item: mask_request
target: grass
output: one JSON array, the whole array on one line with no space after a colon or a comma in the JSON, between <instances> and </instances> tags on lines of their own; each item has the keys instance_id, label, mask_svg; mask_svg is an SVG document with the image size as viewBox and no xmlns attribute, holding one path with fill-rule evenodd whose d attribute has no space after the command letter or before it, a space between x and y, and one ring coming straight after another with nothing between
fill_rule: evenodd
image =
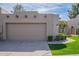
<instances>
[{"instance_id":1,"label":"grass","mask_svg":"<svg viewBox=\"0 0 79 59\"><path fill-rule=\"evenodd\" d=\"M70 38L76 41L70 43L64 44L49 44L49 48L51 49L52 55L64 55L75 54L79 54L79 36L70 36L72 37L68 37Z\"/></svg>"}]
</instances>

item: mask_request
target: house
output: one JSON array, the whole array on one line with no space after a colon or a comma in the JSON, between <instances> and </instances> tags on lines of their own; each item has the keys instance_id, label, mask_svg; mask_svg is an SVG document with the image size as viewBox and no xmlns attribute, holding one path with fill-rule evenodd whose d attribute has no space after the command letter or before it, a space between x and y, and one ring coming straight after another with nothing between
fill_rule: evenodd
<instances>
[{"instance_id":1,"label":"house","mask_svg":"<svg viewBox=\"0 0 79 59\"><path fill-rule=\"evenodd\" d=\"M59 15L53 14L41 14L35 11L25 11L21 12L9 13L1 13L1 9L0 11L0 36L1 36L3 40L25 40L29 41L40 40L47 40L47 39L49 35L56 36L58 33L58 28L57 24L58 24Z\"/></svg>"},{"instance_id":2,"label":"house","mask_svg":"<svg viewBox=\"0 0 79 59\"><path fill-rule=\"evenodd\" d=\"M79 34L79 15L77 15L77 17L72 19L68 21L68 29L70 34Z\"/></svg>"}]
</instances>

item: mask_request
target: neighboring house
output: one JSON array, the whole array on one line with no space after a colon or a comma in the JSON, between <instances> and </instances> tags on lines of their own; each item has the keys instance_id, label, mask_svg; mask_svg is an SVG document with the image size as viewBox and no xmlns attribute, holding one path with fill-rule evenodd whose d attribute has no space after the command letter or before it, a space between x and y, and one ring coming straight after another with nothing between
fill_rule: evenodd
<instances>
[{"instance_id":1,"label":"neighboring house","mask_svg":"<svg viewBox=\"0 0 79 59\"><path fill-rule=\"evenodd\" d=\"M58 28L57 24L58 24L59 15L53 14L41 14L35 11L30 11L24 12L26 11L22 12L16 12L13 14L2 14L1 12L0 17L0 32L2 36L2 39L5 40L25 40L29 41L36 40L47 40L47 39L49 35L56 36L58 33Z\"/></svg>"},{"instance_id":2,"label":"neighboring house","mask_svg":"<svg viewBox=\"0 0 79 59\"><path fill-rule=\"evenodd\" d=\"M77 15L77 17L72 19L69 21L68 22L68 29L70 34L79 34L79 15Z\"/></svg>"}]
</instances>

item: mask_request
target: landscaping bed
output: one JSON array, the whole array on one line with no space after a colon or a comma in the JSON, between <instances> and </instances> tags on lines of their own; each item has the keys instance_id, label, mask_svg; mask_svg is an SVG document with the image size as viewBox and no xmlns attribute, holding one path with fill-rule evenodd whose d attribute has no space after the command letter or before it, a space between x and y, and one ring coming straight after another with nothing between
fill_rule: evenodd
<instances>
[{"instance_id":1,"label":"landscaping bed","mask_svg":"<svg viewBox=\"0 0 79 59\"><path fill-rule=\"evenodd\" d=\"M60 33L55 37L51 35L48 36L48 42L57 41L62 41L66 40L67 36L65 34L61 33Z\"/></svg>"}]
</instances>

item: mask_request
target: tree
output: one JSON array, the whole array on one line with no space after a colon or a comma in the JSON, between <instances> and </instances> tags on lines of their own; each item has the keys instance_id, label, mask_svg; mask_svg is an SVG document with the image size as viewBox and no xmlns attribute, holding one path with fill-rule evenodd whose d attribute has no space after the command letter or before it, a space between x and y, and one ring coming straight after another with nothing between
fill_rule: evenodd
<instances>
[{"instance_id":1,"label":"tree","mask_svg":"<svg viewBox=\"0 0 79 59\"><path fill-rule=\"evenodd\" d=\"M67 26L67 21L59 21L59 32L64 32L64 30L68 25ZM61 30L63 31L60 31Z\"/></svg>"},{"instance_id":2,"label":"tree","mask_svg":"<svg viewBox=\"0 0 79 59\"><path fill-rule=\"evenodd\" d=\"M77 3L73 4L72 3L72 8L69 12L69 17L70 19L74 18L78 15L79 11L79 4L75 4Z\"/></svg>"},{"instance_id":3,"label":"tree","mask_svg":"<svg viewBox=\"0 0 79 59\"><path fill-rule=\"evenodd\" d=\"M21 4L17 4L14 8L14 12L19 12L24 11L24 9L22 5Z\"/></svg>"}]
</instances>

